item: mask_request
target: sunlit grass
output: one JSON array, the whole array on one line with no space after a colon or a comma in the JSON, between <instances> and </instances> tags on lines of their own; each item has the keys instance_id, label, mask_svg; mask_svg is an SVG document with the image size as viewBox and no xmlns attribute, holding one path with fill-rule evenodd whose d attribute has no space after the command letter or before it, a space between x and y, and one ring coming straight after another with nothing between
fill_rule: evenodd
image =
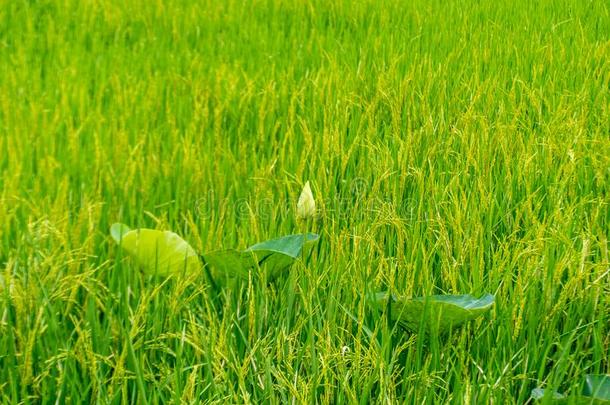
<instances>
[{"instance_id":1,"label":"sunlit grass","mask_svg":"<svg viewBox=\"0 0 610 405\"><path fill-rule=\"evenodd\" d=\"M535 386L577 391L583 375L610 372L610 258L610 8L605 1L359 1L142 1L0 1L0 395L3 402L81 402L356 403L404 401L408 403L524 403ZM271 284L258 276L216 295L203 274L166 280L147 275L123 257L108 234L114 222L177 232L199 252L246 246L289 233L316 232L322 237L309 256ZM493 313L444 337L425 340L393 326L370 307L367 296L381 289L412 297L434 294L495 294ZM309 179L319 216L305 221L296 218L297 199Z\"/></svg>"}]
</instances>

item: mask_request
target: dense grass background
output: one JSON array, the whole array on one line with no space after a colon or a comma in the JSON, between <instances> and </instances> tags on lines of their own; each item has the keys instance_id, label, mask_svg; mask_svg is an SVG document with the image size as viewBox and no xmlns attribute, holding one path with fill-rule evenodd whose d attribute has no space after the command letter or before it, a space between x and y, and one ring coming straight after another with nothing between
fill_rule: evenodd
<instances>
[{"instance_id":1,"label":"dense grass background","mask_svg":"<svg viewBox=\"0 0 610 405\"><path fill-rule=\"evenodd\" d=\"M524 403L535 386L578 391L583 373L608 373L610 349L610 5L604 1L303 1L0 0L0 265L0 396L3 402L119 402L390 403ZM119 252L108 237L108 227L114 222L176 231L200 251L240 246L306 229L322 234L317 249L285 277L269 285L254 277L240 288L213 295L202 276L161 280L146 276ZM424 340L398 329L392 333L384 317L369 310L367 292L385 288L407 296L437 293L496 293L496 307L491 315L441 339ZM305 179L311 180L322 218L309 224L297 223L292 210Z\"/></svg>"}]
</instances>

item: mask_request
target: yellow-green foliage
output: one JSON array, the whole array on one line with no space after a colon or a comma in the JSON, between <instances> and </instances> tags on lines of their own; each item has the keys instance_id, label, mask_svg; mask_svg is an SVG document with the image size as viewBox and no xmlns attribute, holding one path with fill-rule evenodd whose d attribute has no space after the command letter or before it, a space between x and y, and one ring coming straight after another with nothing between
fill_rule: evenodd
<instances>
[{"instance_id":1,"label":"yellow-green foliage","mask_svg":"<svg viewBox=\"0 0 610 405\"><path fill-rule=\"evenodd\" d=\"M173 232L148 229L129 230L124 224L116 223L111 228L112 237L135 261L139 265L150 274L166 275L196 273L202 271L202 265L196 252L185 240ZM113 232L117 227L119 232Z\"/></svg>"},{"instance_id":2,"label":"yellow-green foliage","mask_svg":"<svg viewBox=\"0 0 610 405\"><path fill-rule=\"evenodd\" d=\"M610 5L604 0L455 0L242 0L211 1L165 0L0 0L0 402L115 403L245 403L525 403L535 386L567 393L579 391L583 374L608 374L610 351L610 229ZM249 245L284 235L308 232L320 234L319 243L285 275L268 284L254 273L235 288L214 293L202 273L164 279L152 276L123 254L107 233L117 220L136 228L171 230L200 253ZM404 297L450 294L495 295L495 306L489 313L442 338L423 341L413 334L391 330L388 321L370 308L367 297L380 289ZM314 191L316 217L298 221L296 206L306 180Z\"/></svg>"}]
</instances>

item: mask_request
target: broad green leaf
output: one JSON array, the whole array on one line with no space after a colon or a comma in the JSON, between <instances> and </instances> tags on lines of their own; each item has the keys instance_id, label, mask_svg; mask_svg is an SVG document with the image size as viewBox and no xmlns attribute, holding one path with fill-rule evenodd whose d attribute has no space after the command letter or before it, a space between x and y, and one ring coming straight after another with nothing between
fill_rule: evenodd
<instances>
[{"instance_id":1,"label":"broad green leaf","mask_svg":"<svg viewBox=\"0 0 610 405\"><path fill-rule=\"evenodd\" d=\"M309 244L318 240L318 234L303 234L289 235L284 237L263 242L254 245L242 251L232 249L209 252L203 255L206 262L211 268L213 277L220 280L243 279L248 277L249 270L260 266L264 268L270 280L277 277L281 271L289 267L303 253L303 249Z\"/></svg>"},{"instance_id":2,"label":"broad green leaf","mask_svg":"<svg viewBox=\"0 0 610 405\"><path fill-rule=\"evenodd\" d=\"M114 239L117 244L120 244L121 240L124 236L127 233L131 231L131 227L130 229L127 225L120 223L115 223L111 226L110 231L111 237Z\"/></svg>"},{"instance_id":3,"label":"broad green leaf","mask_svg":"<svg viewBox=\"0 0 610 405\"><path fill-rule=\"evenodd\" d=\"M244 251L245 254L253 254L259 266L265 265L267 269L270 278L274 278L278 276L280 272L291 265L302 253L305 246L318 240L318 234L309 233L301 234L291 235L255 244Z\"/></svg>"},{"instance_id":4,"label":"broad green leaf","mask_svg":"<svg viewBox=\"0 0 610 405\"><path fill-rule=\"evenodd\" d=\"M378 293L375 298L378 306L383 307L389 307L391 319L397 321L408 330L415 332L419 331L421 326L428 331L439 333L445 332L468 321L475 319L490 310L494 302L494 296L489 294L477 299L469 295L437 295L413 298L398 298L387 293Z\"/></svg>"},{"instance_id":5,"label":"broad green leaf","mask_svg":"<svg viewBox=\"0 0 610 405\"><path fill-rule=\"evenodd\" d=\"M531 398L534 400L543 400L546 396L550 397L552 404L556 404L558 405L562 404L566 404L567 402L566 396L556 391L552 391L545 389L540 388L536 388L531 391Z\"/></svg>"},{"instance_id":6,"label":"broad green leaf","mask_svg":"<svg viewBox=\"0 0 610 405\"><path fill-rule=\"evenodd\" d=\"M586 374L585 379L582 396L598 402L594 403L610 403L610 375L596 375Z\"/></svg>"},{"instance_id":7,"label":"broad green leaf","mask_svg":"<svg viewBox=\"0 0 610 405\"><path fill-rule=\"evenodd\" d=\"M229 249L223 250L209 252L202 256L209 267L214 280L226 284L233 280L241 278L244 279L248 277L248 269L255 267L256 263L251 255L245 255L241 252L234 249Z\"/></svg>"},{"instance_id":8,"label":"broad green leaf","mask_svg":"<svg viewBox=\"0 0 610 405\"><path fill-rule=\"evenodd\" d=\"M153 274L168 275L176 273L198 271L202 268L198 255L190 245L178 235L170 231L163 231L148 229L141 229L131 230L125 224L113 224L111 228L111 237L146 271Z\"/></svg>"},{"instance_id":9,"label":"broad green leaf","mask_svg":"<svg viewBox=\"0 0 610 405\"><path fill-rule=\"evenodd\" d=\"M319 236L316 234L309 233L305 234L298 234L290 235L275 239L255 244L244 251L263 252L276 253L286 255L296 259L301 254L303 247L306 243L318 241Z\"/></svg>"},{"instance_id":10,"label":"broad green leaf","mask_svg":"<svg viewBox=\"0 0 610 405\"><path fill-rule=\"evenodd\" d=\"M610 404L610 375L595 375L587 374L584 379L584 383L582 391L580 395L573 395L567 396L555 391L551 393L544 389L536 388L531 392L531 398L535 400L543 400L547 396L552 396L549 403L555 405L561 405L569 403L580 405L599 405Z\"/></svg>"}]
</instances>

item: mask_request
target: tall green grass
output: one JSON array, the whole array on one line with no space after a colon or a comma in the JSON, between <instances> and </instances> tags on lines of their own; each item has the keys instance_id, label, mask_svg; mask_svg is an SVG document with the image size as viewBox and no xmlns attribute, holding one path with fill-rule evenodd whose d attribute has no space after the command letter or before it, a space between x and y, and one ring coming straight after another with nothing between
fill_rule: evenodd
<instances>
[{"instance_id":1,"label":"tall green grass","mask_svg":"<svg viewBox=\"0 0 610 405\"><path fill-rule=\"evenodd\" d=\"M524 403L535 386L576 391L584 373L608 373L610 352L610 7L606 1L334 1L302 0L192 1L0 0L0 265L0 397L2 402L265 403ZM200 251L240 246L298 231L320 232L321 240L312 255L271 285L254 276L240 287L213 294L204 275L160 280L143 275L111 242L108 227L116 222L176 231ZM394 327L368 307L367 293L383 288L409 296L444 293L496 294L493 314L444 337L425 340ZM304 181L311 180L321 219L306 224L296 220L293 209Z\"/></svg>"}]
</instances>

